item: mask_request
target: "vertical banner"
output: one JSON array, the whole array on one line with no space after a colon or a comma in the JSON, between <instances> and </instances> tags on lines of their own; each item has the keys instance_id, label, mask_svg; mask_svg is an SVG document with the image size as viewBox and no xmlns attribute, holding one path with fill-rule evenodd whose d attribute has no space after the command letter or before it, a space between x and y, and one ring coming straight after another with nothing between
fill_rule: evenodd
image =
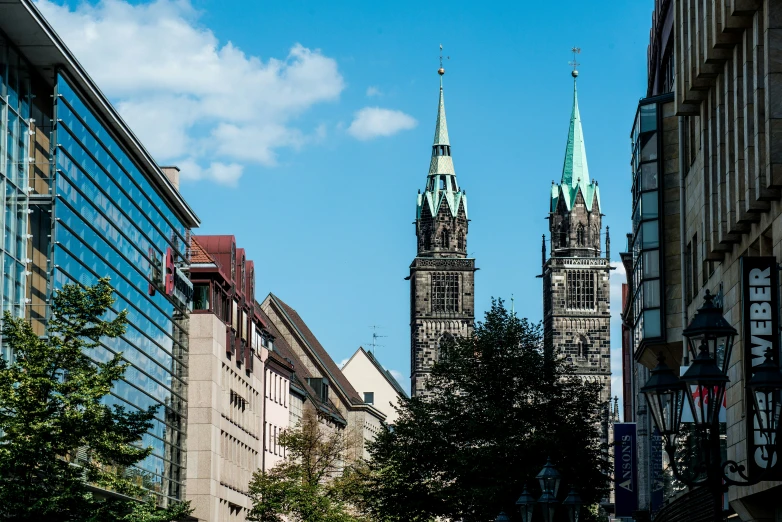
<instances>
[{"instance_id":1,"label":"vertical banner","mask_svg":"<svg viewBox=\"0 0 782 522\"><path fill-rule=\"evenodd\" d=\"M757 366L765 361L765 352L769 349L774 361L779 362L779 294L778 267L775 257L741 257L742 337L744 372L744 386L751 379ZM757 474L770 466L775 469L769 471L768 479L779 479L781 474L776 453L773 462L769 462L765 446L768 442L760 429L752 397L745 393L745 422L747 429L747 467L750 475Z\"/></svg>"},{"instance_id":2,"label":"vertical banner","mask_svg":"<svg viewBox=\"0 0 782 522\"><path fill-rule=\"evenodd\" d=\"M615 423L614 428L614 457L615 465L614 470L615 492L615 517L632 517L633 512L637 510L638 501L636 425L635 423Z\"/></svg>"},{"instance_id":3,"label":"vertical banner","mask_svg":"<svg viewBox=\"0 0 782 522\"><path fill-rule=\"evenodd\" d=\"M650 457L651 487L650 510L652 514L656 513L662 506L664 498L663 449L663 440L657 428L653 427L651 438Z\"/></svg>"}]
</instances>

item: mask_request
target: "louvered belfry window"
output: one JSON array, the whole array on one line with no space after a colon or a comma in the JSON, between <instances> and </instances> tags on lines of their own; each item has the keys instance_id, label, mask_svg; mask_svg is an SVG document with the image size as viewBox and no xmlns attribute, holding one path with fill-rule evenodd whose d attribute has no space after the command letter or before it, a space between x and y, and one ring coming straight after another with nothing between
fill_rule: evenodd
<instances>
[{"instance_id":1,"label":"louvered belfry window","mask_svg":"<svg viewBox=\"0 0 782 522\"><path fill-rule=\"evenodd\" d=\"M571 270L567 272L567 308L578 310L593 310L595 307L595 274L588 270Z\"/></svg>"},{"instance_id":2,"label":"louvered belfry window","mask_svg":"<svg viewBox=\"0 0 782 522\"><path fill-rule=\"evenodd\" d=\"M456 273L433 273L431 276L432 302L432 312L458 312L459 306L459 275Z\"/></svg>"}]
</instances>

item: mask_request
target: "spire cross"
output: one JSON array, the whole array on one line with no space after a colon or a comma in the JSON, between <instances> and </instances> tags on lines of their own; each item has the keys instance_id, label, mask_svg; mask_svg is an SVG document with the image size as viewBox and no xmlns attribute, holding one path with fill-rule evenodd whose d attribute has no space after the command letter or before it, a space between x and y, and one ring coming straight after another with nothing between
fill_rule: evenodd
<instances>
[{"instance_id":1,"label":"spire cross","mask_svg":"<svg viewBox=\"0 0 782 522\"><path fill-rule=\"evenodd\" d=\"M575 79L578 75L577 67L581 64L576 61L577 55L581 53L581 49L578 47L572 47L571 52L572 50L573 56L573 60L569 62L569 65L573 67L572 75Z\"/></svg>"},{"instance_id":2,"label":"spire cross","mask_svg":"<svg viewBox=\"0 0 782 522\"><path fill-rule=\"evenodd\" d=\"M440 76L444 75L445 71L443 67L443 46L444 45L440 44L439 49L440 49L439 60L440 68L438 69L438 73ZM449 55L448 57L447 55L446 59L450 59Z\"/></svg>"}]
</instances>

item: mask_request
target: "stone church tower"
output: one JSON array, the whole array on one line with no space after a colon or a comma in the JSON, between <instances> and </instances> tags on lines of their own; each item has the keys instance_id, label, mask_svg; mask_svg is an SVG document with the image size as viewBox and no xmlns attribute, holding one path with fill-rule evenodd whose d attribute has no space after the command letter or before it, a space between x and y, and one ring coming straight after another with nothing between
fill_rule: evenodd
<instances>
[{"instance_id":1,"label":"stone church tower","mask_svg":"<svg viewBox=\"0 0 782 522\"><path fill-rule=\"evenodd\" d=\"M432 152L425 190L417 196L416 217L417 254L410 267L411 301L411 389L413 397L424 393L427 376L438 356L440 343L448 336L465 336L471 334L474 322L474 284L475 260L467 257L468 214L466 192L459 187L454 169L444 107L442 77L445 71L441 66L438 72L440 76L439 104Z\"/></svg>"},{"instance_id":2,"label":"stone church tower","mask_svg":"<svg viewBox=\"0 0 782 522\"><path fill-rule=\"evenodd\" d=\"M600 195L597 181L590 179L577 98L576 79L578 72L573 70L574 88L573 104L562 176L559 184L552 182L550 201L550 258L546 261L545 236L543 248L544 345L546 350L554 352L555 356L564 357L576 367L576 373L586 379L599 381L603 386L601 398L604 403L610 399L610 265L609 256L610 240L606 229L605 257L601 250L601 212Z\"/></svg>"}]
</instances>

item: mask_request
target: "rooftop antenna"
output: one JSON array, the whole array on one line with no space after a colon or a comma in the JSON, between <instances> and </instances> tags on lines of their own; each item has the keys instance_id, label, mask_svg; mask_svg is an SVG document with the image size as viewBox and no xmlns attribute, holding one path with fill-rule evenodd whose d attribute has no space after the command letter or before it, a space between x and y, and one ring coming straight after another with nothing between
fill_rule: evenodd
<instances>
[{"instance_id":1,"label":"rooftop antenna","mask_svg":"<svg viewBox=\"0 0 782 522\"><path fill-rule=\"evenodd\" d=\"M581 48L577 47L572 47L571 52L572 50L573 56L573 60L569 62L569 65L573 67L571 74L575 79L579 75L577 67L581 64L577 62L577 55L581 53Z\"/></svg>"},{"instance_id":2,"label":"rooftop antenna","mask_svg":"<svg viewBox=\"0 0 782 522\"><path fill-rule=\"evenodd\" d=\"M370 344L371 347L370 352L374 354L376 347L383 347L385 346L377 343L377 339L382 338L389 337L386 335L379 335L377 332L378 328L383 328L377 325L373 325L369 327L373 330L372 337L372 341Z\"/></svg>"}]
</instances>

